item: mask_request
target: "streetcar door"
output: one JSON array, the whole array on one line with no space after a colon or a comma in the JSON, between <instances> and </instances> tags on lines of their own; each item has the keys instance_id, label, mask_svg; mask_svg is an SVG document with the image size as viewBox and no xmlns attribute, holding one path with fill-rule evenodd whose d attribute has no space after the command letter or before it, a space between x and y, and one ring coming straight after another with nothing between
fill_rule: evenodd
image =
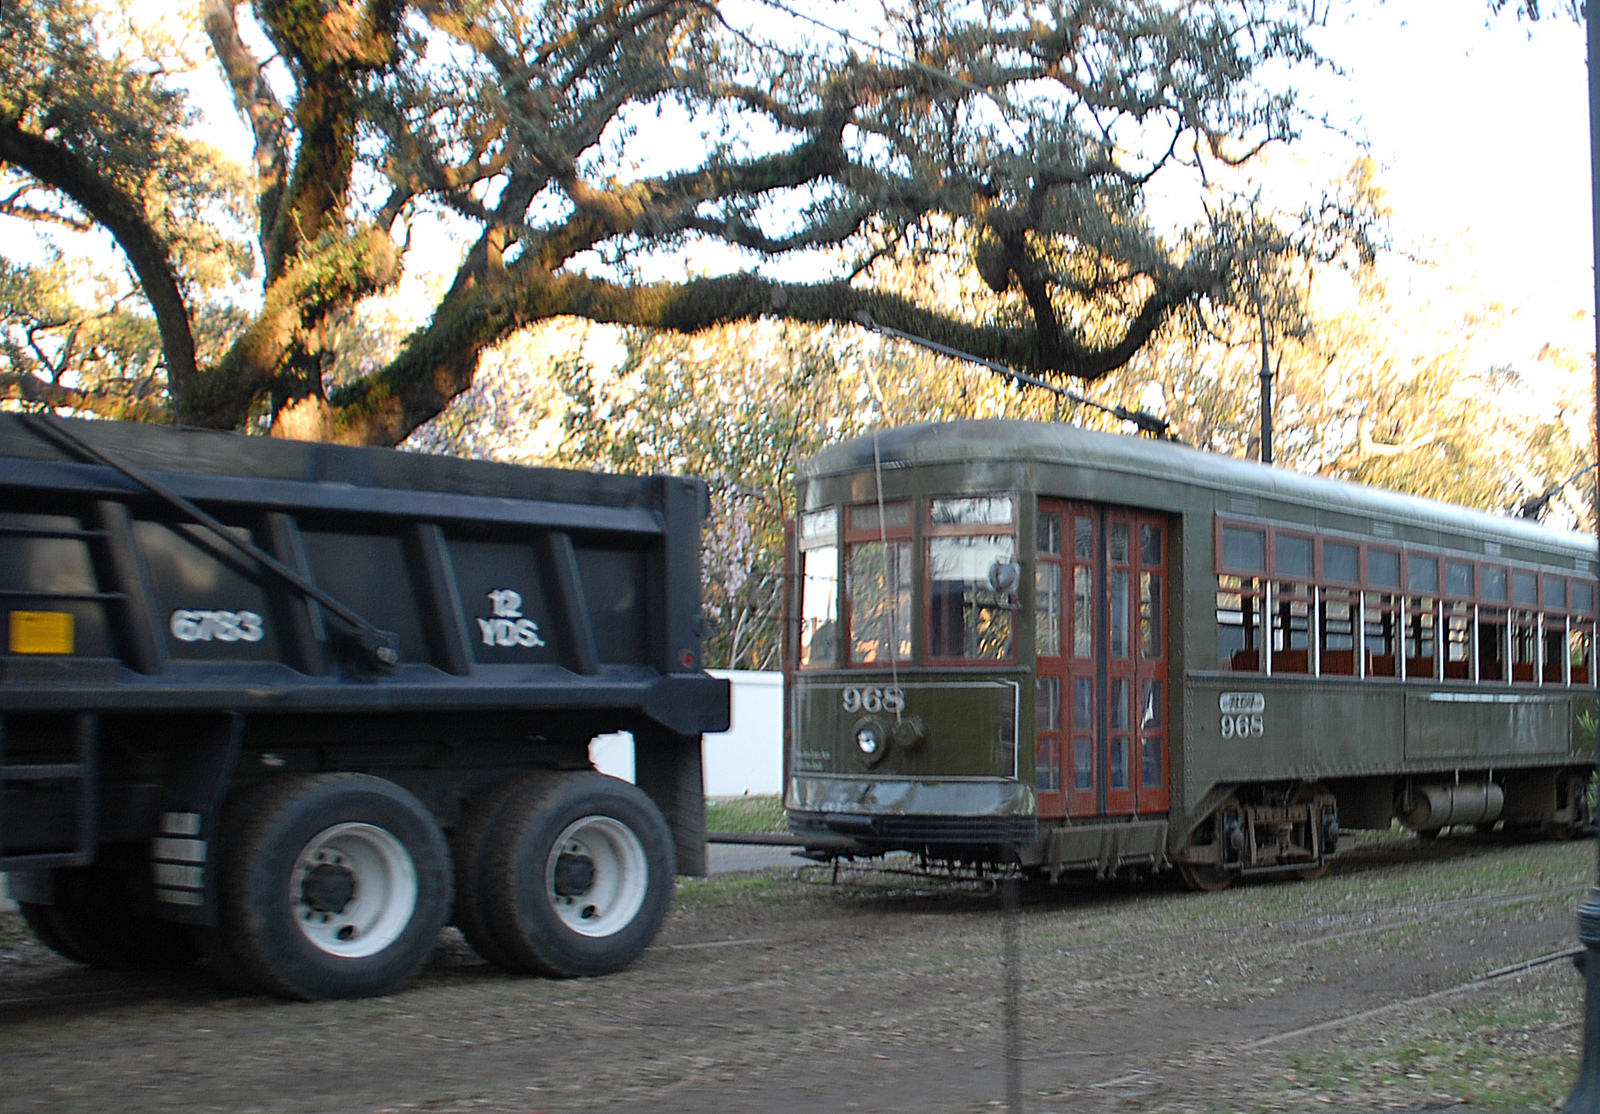
<instances>
[{"instance_id":1,"label":"streetcar door","mask_svg":"<svg viewBox=\"0 0 1600 1114\"><path fill-rule=\"evenodd\" d=\"M1167 562L1169 531L1166 518L1127 509L1041 499L1038 566L1035 604L1042 612L1059 577L1059 646L1055 647L1042 614L1037 642L1039 795L1041 817L1120 816L1167 811L1168 803L1168 691L1169 616ZM1046 552L1054 519L1060 519L1060 555Z\"/></svg>"}]
</instances>

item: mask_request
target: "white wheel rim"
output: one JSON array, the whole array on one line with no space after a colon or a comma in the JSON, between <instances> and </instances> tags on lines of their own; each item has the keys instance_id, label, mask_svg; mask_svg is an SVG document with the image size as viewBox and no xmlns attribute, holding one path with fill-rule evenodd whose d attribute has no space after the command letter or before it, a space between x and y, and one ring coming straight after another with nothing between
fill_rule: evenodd
<instances>
[{"instance_id":1,"label":"white wheel rim","mask_svg":"<svg viewBox=\"0 0 1600 1114\"><path fill-rule=\"evenodd\" d=\"M545 895L557 915L570 930L587 937L606 937L621 931L634 921L645 901L649 878L648 862L642 843L632 830L614 818L596 815L582 818L567 827L552 848L544 870Z\"/></svg>"},{"instance_id":2,"label":"white wheel rim","mask_svg":"<svg viewBox=\"0 0 1600 1114\"><path fill-rule=\"evenodd\" d=\"M359 958L376 954L394 943L409 925L416 908L419 890L414 860L401 842L386 830L366 823L345 823L327 828L311 839L299 853L290 880L289 897L296 924L307 940L323 952L343 958Z\"/></svg>"}]
</instances>

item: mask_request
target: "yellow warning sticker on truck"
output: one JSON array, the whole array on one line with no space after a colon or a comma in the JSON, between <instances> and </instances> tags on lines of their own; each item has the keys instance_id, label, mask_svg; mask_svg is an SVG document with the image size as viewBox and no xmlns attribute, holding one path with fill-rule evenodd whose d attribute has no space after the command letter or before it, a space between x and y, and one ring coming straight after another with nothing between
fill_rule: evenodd
<instances>
[{"instance_id":1,"label":"yellow warning sticker on truck","mask_svg":"<svg viewBox=\"0 0 1600 1114\"><path fill-rule=\"evenodd\" d=\"M71 654L74 650L74 617L71 613L39 611L11 611L9 622L9 651L18 654Z\"/></svg>"}]
</instances>

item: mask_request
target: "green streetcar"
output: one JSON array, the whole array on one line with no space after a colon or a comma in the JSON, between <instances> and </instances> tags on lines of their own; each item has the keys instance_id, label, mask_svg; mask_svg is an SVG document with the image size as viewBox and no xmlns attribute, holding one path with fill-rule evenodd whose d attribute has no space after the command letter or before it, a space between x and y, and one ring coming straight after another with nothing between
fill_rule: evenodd
<instances>
[{"instance_id":1,"label":"green streetcar","mask_svg":"<svg viewBox=\"0 0 1600 1114\"><path fill-rule=\"evenodd\" d=\"M816 857L866 857L903 849L952 865L1017 866L1048 878L1177 867L1191 887L1219 889L1241 875L1325 872L1345 829L1388 829L1394 820L1428 836L1462 824L1567 836L1591 830L1588 788L1595 754L1596 539L1417 497L1286 471L1154 440L1107 435L1056 424L991 420L888 428L829 448L800 467L786 630L785 801L791 827Z\"/></svg>"}]
</instances>

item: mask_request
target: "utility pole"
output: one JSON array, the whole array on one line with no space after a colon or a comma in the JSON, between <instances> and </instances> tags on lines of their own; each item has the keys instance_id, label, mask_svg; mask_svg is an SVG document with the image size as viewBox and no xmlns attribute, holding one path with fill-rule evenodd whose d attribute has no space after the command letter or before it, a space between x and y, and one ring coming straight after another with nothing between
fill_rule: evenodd
<instances>
[{"instance_id":1,"label":"utility pole","mask_svg":"<svg viewBox=\"0 0 1600 1114\"><path fill-rule=\"evenodd\" d=\"M1584 1037L1580 1073L1573 1092L1564 1108L1565 1114L1600 1114L1600 885L1580 907L1578 915L1579 938L1585 949L1579 958L1585 981ZM1592 10L1584 10L1584 20L1586 29L1591 153L1591 182L1592 222L1597 282L1595 296L1597 353L1600 353L1600 72L1600 34ZM1596 400L1600 403L1600 362L1596 362Z\"/></svg>"},{"instance_id":2,"label":"utility pole","mask_svg":"<svg viewBox=\"0 0 1600 1114\"><path fill-rule=\"evenodd\" d=\"M1258 280L1254 290L1258 321L1261 353L1260 384L1260 458L1263 463L1273 464L1273 372L1271 367L1267 320Z\"/></svg>"}]
</instances>

